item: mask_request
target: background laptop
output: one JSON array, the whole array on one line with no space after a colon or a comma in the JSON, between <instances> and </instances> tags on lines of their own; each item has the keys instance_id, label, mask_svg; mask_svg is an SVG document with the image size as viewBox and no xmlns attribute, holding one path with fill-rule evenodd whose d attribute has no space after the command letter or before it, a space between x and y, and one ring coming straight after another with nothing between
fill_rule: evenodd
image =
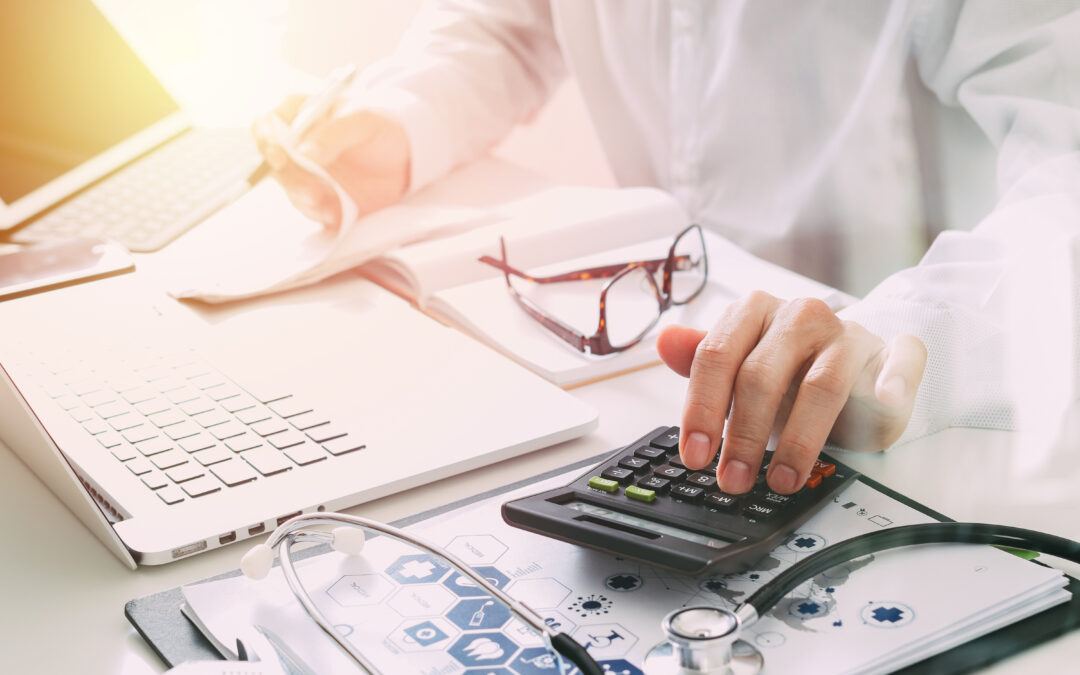
<instances>
[{"instance_id":1,"label":"background laptop","mask_svg":"<svg viewBox=\"0 0 1080 675\"><path fill-rule=\"evenodd\" d=\"M113 239L135 251L151 251L160 248L245 189L245 178L260 162L250 134L240 129L193 129L174 100L91 0L50 0L46 2L0 2L0 200L0 236L22 243L75 236Z\"/></svg>"},{"instance_id":2,"label":"background laptop","mask_svg":"<svg viewBox=\"0 0 1080 675\"><path fill-rule=\"evenodd\" d=\"M455 330L427 318L391 293L349 274L314 287L240 305L196 311L151 291L137 273L0 303L0 325L20 327L0 333L0 437L126 565L161 564L264 533L300 511L337 510L582 435L596 426L596 412L575 398Z\"/></svg>"}]
</instances>

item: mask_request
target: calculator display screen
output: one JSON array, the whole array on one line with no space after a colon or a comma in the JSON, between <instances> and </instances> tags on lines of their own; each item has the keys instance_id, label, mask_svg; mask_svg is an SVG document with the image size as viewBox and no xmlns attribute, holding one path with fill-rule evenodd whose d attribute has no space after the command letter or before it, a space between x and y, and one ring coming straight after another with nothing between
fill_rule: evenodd
<instances>
[{"instance_id":1,"label":"calculator display screen","mask_svg":"<svg viewBox=\"0 0 1080 675\"><path fill-rule=\"evenodd\" d=\"M716 549L720 549L729 546L732 542L720 540L676 527L634 515L613 510L582 501L571 501L562 505L569 508L602 520L606 520L681 539Z\"/></svg>"}]
</instances>

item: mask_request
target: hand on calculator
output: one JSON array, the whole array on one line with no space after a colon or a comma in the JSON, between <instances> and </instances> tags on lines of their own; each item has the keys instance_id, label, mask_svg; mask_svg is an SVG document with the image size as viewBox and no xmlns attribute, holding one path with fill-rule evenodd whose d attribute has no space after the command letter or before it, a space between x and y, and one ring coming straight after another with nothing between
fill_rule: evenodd
<instances>
[{"instance_id":1,"label":"hand on calculator","mask_svg":"<svg viewBox=\"0 0 1080 675\"><path fill-rule=\"evenodd\" d=\"M856 323L840 320L824 302L814 299L781 300L759 290L730 305L709 333L683 327L669 327L660 335L657 351L670 368L690 379L683 413L680 452L687 468L705 468L714 457L728 421L717 473L720 488L726 493L741 494L752 488L772 429L780 430L776 451L767 473L767 483L776 493L789 494L802 487L827 439L849 449L880 450L894 443L907 425L926 362L926 349L918 338L902 334L887 344Z\"/></svg>"}]
</instances>

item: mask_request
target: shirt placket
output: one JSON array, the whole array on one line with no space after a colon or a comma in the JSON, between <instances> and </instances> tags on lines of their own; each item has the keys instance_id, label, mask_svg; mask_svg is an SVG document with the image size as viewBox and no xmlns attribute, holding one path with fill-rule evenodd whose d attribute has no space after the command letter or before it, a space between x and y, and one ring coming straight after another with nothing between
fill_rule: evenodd
<instances>
[{"instance_id":1,"label":"shirt placket","mask_svg":"<svg viewBox=\"0 0 1080 675\"><path fill-rule=\"evenodd\" d=\"M699 108L701 97L701 47L700 42L703 29L703 3L693 0L672 0L670 23L670 62L669 83L670 107L669 130L671 191L687 211L693 221L697 219L699 209L698 196L701 145L699 135Z\"/></svg>"}]
</instances>

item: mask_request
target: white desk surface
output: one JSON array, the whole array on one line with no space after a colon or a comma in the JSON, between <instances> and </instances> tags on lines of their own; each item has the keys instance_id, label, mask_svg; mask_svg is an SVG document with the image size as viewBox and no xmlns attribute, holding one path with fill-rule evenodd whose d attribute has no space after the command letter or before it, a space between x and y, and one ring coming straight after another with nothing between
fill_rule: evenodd
<instances>
[{"instance_id":1,"label":"white desk surface","mask_svg":"<svg viewBox=\"0 0 1080 675\"><path fill-rule=\"evenodd\" d=\"M164 667L124 618L123 608L126 601L235 568L250 542L215 550L175 564L130 571L121 565L8 449L0 443L0 509L6 517L0 549L0 663L4 672L50 672L157 673ZM845 456L846 461L866 474L956 519L994 521L1037 528L1080 539L1080 528L1073 506L1024 507L1010 503L998 488L1006 484L1010 434L953 429L884 454ZM579 388L574 393L600 411L600 427L590 436L357 507L353 512L389 521L485 490L496 484L513 482L623 445L654 427L678 421L685 381L661 367L655 367ZM1080 633L1074 633L1023 653L987 671L995 674L1027 671L1061 672L1072 668L1080 648Z\"/></svg>"}]
</instances>

